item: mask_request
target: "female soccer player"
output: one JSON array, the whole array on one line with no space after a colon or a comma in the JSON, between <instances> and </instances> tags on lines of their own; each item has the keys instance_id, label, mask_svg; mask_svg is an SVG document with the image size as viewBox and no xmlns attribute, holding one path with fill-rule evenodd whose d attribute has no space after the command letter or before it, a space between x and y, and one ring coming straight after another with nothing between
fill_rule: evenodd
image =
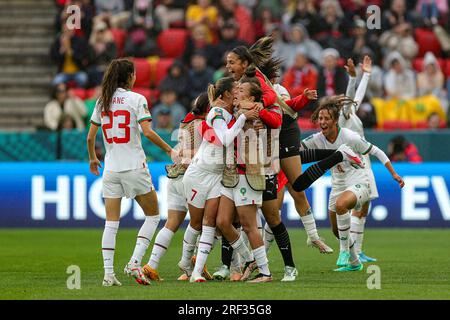
<instances>
[{"instance_id":1,"label":"female soccer player","mask_svg":"<svg viewBox=\"0 0 450 320\"><path fill-rule=\"evenodd\" d=\"M349 82L347 88L346 96L352 98L356 103L345 104L340 112L339 121L339 126L342 128L347 128L359 134L365 140L363 125L361 121L356 114L364 97L367 86L370 78L372 62L369 56L365 56L363 60L362 67L363 75L357 91L355 90L356 84L356 69L352 59L348 60L346 69L349 76ZM351 218L351 234L355 241L355 249L362 263L376 261L376 259L366 256L362 250L365 221L370 207L370 202L369 201L362 206L361 210L353 210ZM366 170L370 181L370 201L379 197L373 172L371 166L370 157L365 154L364 159L366 163L364 170Z\"/></svg>"},{"instance_id":2,"label":"female soccer player","mask_svg":"<svg viewBox=\"0 0 450 320\"><path fill-rule=\"evenodd\" d=\"M206 122L212 129L215 140L204 138L198 150L183 177L183 182L191 219L190 224L186 232L193 229L197 232L202 232L199 244L195 266L192 271L191 260L193 251L183 250L182 258L178 265L190 278L190 282L201 282L206 281L201 275L214 240L217 210L219 202L222 174L225 167L226 160L223 149L233 145L234 140L242 129L246 120L254 120L258 118L258 110L250 110L243 114L236 120L232 117L235 84L234 78L227 77L219 80L208 88L209 102L215 101L206 118ZM187 238L196 239L185 235L184 242ZM191 242L192 249L195 242Z\"/></svg>"},{"instance_id":3,"label":"female soccer player","mask_svg":"<svg viewBox=\"0 0 450 320\"><path fill-rule=\"evenodd\" d=\"M322 160L307 169L302 175L301 170L301 159L299 154L300 146L300 132L294 116L287 114L283 114L283 120L280 135L280 150L281 168L291 184L297 210L301 218L308 235L308 239L323 253L331 253L332 249L327 246L320 238L318 234L314 217L310 206L303 191L307 188L330 168L345 159L358 163L359 159L348 148L344 148L341 152L336 152L324 159L320 153L311 154L311 161ZM235 47L227 56L227 63L226 68L236 81L240 80L247 70L255 66L260 69L264 68L267 64L276 64L276 62L272 57L272 45L273 39L270 37L260 38L249 50L243 46ZM265 106L269 106L277 102L282 106L284 105L283 111L285 112L290 109L290 114L296 113L291 107L287 106L283 99L279 98L264 74L257 70L256 75L260 82L263 93L262 101ZM305 96L291 102L292 105L297 104L301 105L314 97L312 92L308 99L308 92Z\"/></svg>"},{"instance_id":4,"label":"female soccer player","mask_svg":"<svg viewBox=\"0 0 450 320\"><path fill-rule=\"evenodd\" d=\"M193 157L199 148L202 138L200 135L199 127L207 114L209 105L208 95L205 91L196 98L192 111L188 113L181 123L178 135L178 145L176 149L179 153L180 163L167 166L169 180L167 190L168 218L164 227L160 230L156 236L155 241L149 261L142 269L143 274L148 278L155 281L160 280L159 274L157 270L161 259L165 254L175 233L183 222L186 216L188 209L186 198L184 194L183 176ZM185 234L195 236L195 239L187 239L183 245L188 246L185 250L194 250L196 237L200 234L194 231ZM193 241L194 246L190 245Z\"/></svg>"},{"instance_id":5,"label":"female soccer player","mask_svg":"<svg viewBox=\"0 0 450 320\"><path fill-rule=\"evenodd\" d=\"M350 210L355 209L360 211L363 205L370 201L370 180L366 170L356 170L350 162L344 162L332 168L332 189L329 200L329 213L334 233L340 238L340 253L336 264L339 268L334 271L351 271L362 270L362 265L356 253L350 231ZM312 116L312 121L320 124L321 132L312 135L302 141L303 147L307 149L317 149L321 148L336 149L345 144L351 147L357 154L364 155L368 154L376 156L385 166L391 174L394 180L398 182L401 188L405 185L402 178L397 174L385 153L377 147L366 141L356 133L346 128L340 128L338 124L340 111L343 105L350 100L337 95L323 100Z\"/></svg>"},{"instance_id":6,"label":"female soccer player","mask_svg":"<svg viewBox=\"0 0 450 320\"><path fill-rule=\"evenodd\" d=\"M111 62L105 73L102 84L102 94L97 103L91 118L91 125L87 139L87 145L89 156L90 171L96 175L100 174L99 169L101 165L95 154L95 139L98 129L102 127L104 144L106 149L103 177L103 195L105 199L106 221L102 239L102 250L105 273L103 286L121 286L114 274L114 256L116 235L119 227L121 201L122 197L135 198L146 216L145 221L138 233L136 246L130 261L125 268L125 273L134 277L139 284L146 281L140 270L140 264L143 256L154 234L160 219L158 209L157 197L146 162L146 157L141 144L139 125L147 138L175 159L176 154L169 145L162 140L150 127L151 117L145 97L141 95L130 91L134 84L136 76L133 62L126 59L116 59Z\"/></svg>"}]
</instances>

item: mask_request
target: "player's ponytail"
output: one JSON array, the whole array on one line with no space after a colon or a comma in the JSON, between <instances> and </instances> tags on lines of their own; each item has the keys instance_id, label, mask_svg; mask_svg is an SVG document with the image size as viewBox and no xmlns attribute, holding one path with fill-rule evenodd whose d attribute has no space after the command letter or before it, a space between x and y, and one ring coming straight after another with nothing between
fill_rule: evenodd
<instances>
[{"instance_id":1,"label":"player's ponytail","mask_svg":"<svg viewBox=\"0 0 450 320\"><path fill-rule=\"evenodd\" d=\"M193 109L191 111L194 115L199 116L205 114L207 111L209 106L209 102L208 93L204 92L197 97L194 103Z\"/></svg>"},{"instance_id":2,"label":"player's ponytail","mask_svg":"<svg viewBox=\"0 0 450 320\"><path fill-rule=\"evenodd\" d=\"M232 93L235 81L232 77L225 77L218 80L215 85L210 84L209 83L207 92L208 92L209 103L212 105L213 100L214 101L221 96L226 92L228 92Z\"/></svg>"},{"instance_id":3,"label":"player's ponytail","mask_svg":"<svg viewBox=\"0 0 450 320\"><path fill-rule=\"evenodd\" d=\"M314 124L318 122L319 114L321 110L327 110L332 118L333 120L337 121L339 118L340 112L345 104L355 104L356 102L350 98L344 95L334 95L336 96L325 97L320 100L319 105L311 116L311 120Z\"/></svg>"},{"instance_id":4,"label":"player's ponytail","mask_svg":"<svg viewBox=\"0 0 450 320\"><path fill-rule=\"evenodd\" d=\"M115 59L114 61L113 59L105 72L102 83L102 92L98 104L103 112L108 112L110 109L113 96L117 88L131 89L131 80L134 73L134 66L133 62L127 59Z\"/></svg>"}]
</instances>

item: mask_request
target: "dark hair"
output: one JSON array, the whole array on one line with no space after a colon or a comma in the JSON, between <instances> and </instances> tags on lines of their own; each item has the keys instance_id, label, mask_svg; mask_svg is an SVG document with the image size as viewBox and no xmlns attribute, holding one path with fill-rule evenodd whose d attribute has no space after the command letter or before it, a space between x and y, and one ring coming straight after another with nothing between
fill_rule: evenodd
<instances>
[{"instance_id":1,"label":"dark hair","mask_svg":"<svg viewBox=\"0 0 450 320\"><path fill-rule=\"evenodd\" d=\"M248 83L250 86L250 96L254 97L255 98L255 102L261 102L262 98L263 92L261 88L260 83L258 79L253 77L254 78L248 77L243 77L240 81L241 84L246 83Z\"/></svg>"},{"instance_id":2,"label":"dark hair","mask_svg":"<svg viewBox=\"0 0 450 320\"><path fill-rule=\"evenodd\" d=\"M208 89L207 91L210 104L220 96L224 94L226 91L231 92L233 88L235 82L233 78L231 77L225 77L218 80L215 85L210 84L208 85Z\"/></svg>"},{"instance_id":3,"label":"dark hair","mask_svg":"<svg viewBox=\"0 0 450 320\"><path fill-rule=\"evenodd\" d=\"M338 120L340 111L345 104L351 103L355 104L355 101L348 97L343 95L338 95L340 96L335 96L325 97L320 100L319 105L314 112L311 117L311 121L315 124L318 120L320 111L327 110L331 116L333 120Z\"/></svg>"},{"instance_id":4,"label":"dark hair","mask_svg":"<svg viewBox=\"0 0 450 320\"><path fill-rule=\"evenodd\" d=\"M127 59L116 59L112 60L105 73L103 78L102 85L102 93L99 99L99 104L103 112L108 112L110 108L113 96L118 87L128 88L130 84L130 78L134 72L134 66L133 62Z\"/></svg>"},{"instance_id":5,"label":"dark hair","mask_svg":"<svg viewBox=\"0 0 450 320\"><path fill-rule=\"evenodd\" d=\"M256 73L255 66L259 68L268 78L272 78L279 73L280 66L282 61L278 59L272 57L274 51L272 46L274 40L272 36L267 36L261 38L252 45L249 49L244 46L238 46L231 50L232 53L236 54L241 61L248 61L249 66L244 74L252 78Z\"/></svg>"},{"instance_id":6,"label":"dark hair","mask_svg":"<svg viewBox=\"0 0 450 320\"><path fill-rule=\"evenodd\" d=\"M52 85L51 92L51 97L52 99L56 99L57 97L57 93L59 92L59 88L62 84L64 86L65 90L66 93L68 90L67 85L64 83L60 83L58 84L57 84L53 86Z\"/></svg>"},{"instance_id":7,"label":"dark hair","mask_svg":"<svg viewBox=\"0 0 450 320\"><path fill-rule=\"evenodd\" d=\"M391 144L392 142L392 154L394 154L401 153L405 151L408 144L408 143L405 137L401 135L400 135L393 137L390 141Z\"/></svg>"},{"instance_id":8,"label":"dark hair","mask_svg":"<svg viewBox=\"0 0 450 320\"><path fill-rule=\"evenodd\" d=\"M195 103L191 111L194 115L198 116L206 113L208 109L209 105L208 93L206 92L204 92L200 94L195 101Z\"/></svg>"}]
</instances>

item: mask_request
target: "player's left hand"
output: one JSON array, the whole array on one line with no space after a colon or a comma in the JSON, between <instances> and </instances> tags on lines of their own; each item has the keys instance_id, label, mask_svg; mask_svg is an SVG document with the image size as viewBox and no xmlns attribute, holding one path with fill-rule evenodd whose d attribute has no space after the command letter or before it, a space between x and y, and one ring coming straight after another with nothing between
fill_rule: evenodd
<instances>
[{"instance_id":1,"label":"player's left hand","mask_svg":"<svg viewBox=\"0 0 450 320\"><path fill-rule=\"evenodd\" d=\"M401 189L402 188L403 188L405 184L403 179L397 174L394 174L393 176L394 180L398 182Z\"/></svg>"},{"instance_id":2,"label":"player's left hand","mask_svg":"<svg viewBox=\"0 0 450 320\"><path fill-rule=\"evenodd\" d=\"M167 153L170 157L172 159L173 163L179 163L180 161L180 159L179 152L173 149L171 149L170 152Z\"/></svg>"},{"instance_id":3,"label":"player's left hand","mask_svg":"<svg viewBox=\"0 0 450 320\"><path fill-rule=\"evenodd\" d=\"M101 168L102 167L100 161L97 159L92 159L94 160L90 160L89 164L90 168L90 172L95 175L98 176L100 175L99 168L99 167Z\"/></svg>"},{"instance_id":4,"label":"player's left hand","mask_svg":"<svg viewBox=\"0 0 450 320\"><path fill-rule=\"evenodd\" d=\"M317 100L318 98L317 90L312 90L307 88L307 89L304 90L303 95L304 95L310 100Z\"/></svg>"}]
</instances>

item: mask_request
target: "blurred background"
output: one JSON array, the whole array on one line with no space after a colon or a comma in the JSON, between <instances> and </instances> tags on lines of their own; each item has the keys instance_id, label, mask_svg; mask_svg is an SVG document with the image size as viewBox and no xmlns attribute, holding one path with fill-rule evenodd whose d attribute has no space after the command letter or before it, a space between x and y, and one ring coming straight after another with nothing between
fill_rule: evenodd
<instances>
[{"instance_id":1,"label":"blurred background","mask_svg":"<svg viewBox=\"0 0 450 320\"><path fill-rule=\"evenodd\" d=\"M448 189L450 178L450 132L449 128L450 64L450 25L449 0L390 1L340 0L205 0L192 1L172 0L1 0L0 5L0 163L3 178L0 182L0 226L100 226L103 211L99 180L89 174L87 165L86 134L105 68L113 58L131 56L136 66L137 78L133 91L143 94L148 100L155 130L171 145L176 145L171 133L191 107L192 100L210 83L225 75L225 56L228 51L237 45L250 45L261 36L272 35L275 39L275 55L284 61L279 81L295 97L306 88L317 89L320 97L345 93L348 79L344 67L348 57L359 63L366 54L372 58L374 65L365 100L357 113L364 125L366 138L384 150L406 178L407 188L400 193L378 163L374 167L381 195L372 208L373 218L368 224L386 226L450 226L450 203ZM143 143L160 199L164 200L164 163L171 159L144 138ZM326 220L326 198L330 177L324 177L308 192L320 224ZM308 120L315 106L311 104L299 114L298 122L304 138L318 129ZM125 224L137 225L141 215L131 201L124 201ZM370 29L366 22L368 5L380 6L380 29ZM291 201L287 196L284 214L293 226L300 226ZM71 7L76 5L80 13L80 29L68 27L75 21ZM100 136L95 149L101 160L105 151Z\"/></svg>"}]
</instances>

